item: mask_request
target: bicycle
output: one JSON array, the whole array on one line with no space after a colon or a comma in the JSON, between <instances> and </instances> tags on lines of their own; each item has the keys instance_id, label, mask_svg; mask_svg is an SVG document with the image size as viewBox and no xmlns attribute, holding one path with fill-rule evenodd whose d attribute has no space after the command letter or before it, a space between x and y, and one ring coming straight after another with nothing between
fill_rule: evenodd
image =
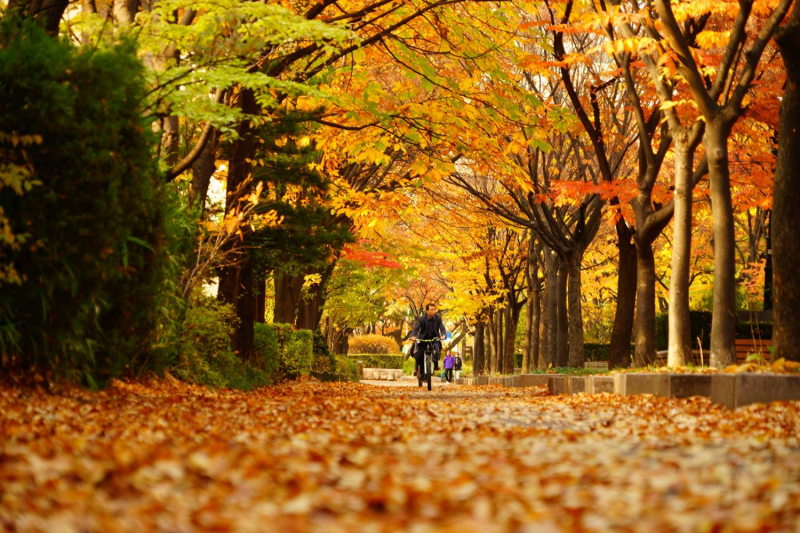
<instances>
[{"instance_id":1,"label":"bicycle","mask_svg":"<svg viewBox=\"0 0 800 533\"><path fill-rule=\"evenodd\" d=\"M432 390L433 358L436 348L434 343L438 343L440 339L416 339L418 350L420 343L425 343L426 347L424 349L424 360L423 362L424 368L418 368L417 377L418 375L418 386L422 388L424 380L426 381L428 390Z\"/></svg>"}]
</instances>

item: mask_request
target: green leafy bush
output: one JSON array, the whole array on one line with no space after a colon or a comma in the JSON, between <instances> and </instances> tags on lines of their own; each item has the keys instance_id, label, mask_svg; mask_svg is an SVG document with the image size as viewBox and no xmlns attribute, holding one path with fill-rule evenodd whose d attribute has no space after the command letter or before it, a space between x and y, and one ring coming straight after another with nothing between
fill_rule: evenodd
<instances>
[{"instance_id":1,"label":"green leafy bush","mask_svg":"<svg viewBox=\"0 0 800 533\"><path fill-rule=\"evenodd\" d=\"M347 356L353 361L363 361L364 368L374 368L395 369L399 369L403 368L405 356L403 355L368 354L352 354Z\"/></svg>"},{"instance_id":2,"label":"green leafy bush","mask_svg":"<svg viewBox=\"0 0 800 533\"><path fill-rule=\"evenodd\" d=\"M194 306L188 309L179 341L179 364L175 371L178 377L188 382L219 388L233 388L247 390L270 384L271 380L265 371L241 361L232 349L231 336L237 321L236 313L231 305L221 303L214 299L204 298Z\"/></svg>"},{"instance_id":3,"label":"green leafy bush","mask_svg":"<svg viewBox=\"0 0 800 533\"><path fill-rule=\"evenodd\" d=\"M130 44L103 49L77 48L47 35L33 23L6 18L0 22L0 132L37 137L42 142L2 150L1 168L25 163L36 185L19 195L13 187L0 187L0 206L12 235L28 235L24 243L9 247L0 238L0 263L15 265L20 282L3 284L0 294L0 351L4 362L55 373L65 379L97 386L131 369L165 364L150 349L156 343L164 259L160 251L163 245L162 179L152 147L156 145L148 119L143 118L142 103L145 96L143 69Z\"/></svg>"},{"instance_id":4,"label":"green leafy bush","mask_svg":"<svg viewBox=\"0 0 800 533\"><path fill-rule=\"evenodd\" d=\"M349 339L349 354L398 354L400 350L399 346L394 338L371 334L367 335L355 336Z\"/></svg>"},{"instance_id":5,"label":"green leafy bush","mask_svg":"<svg viewBox=\"0 0 800 533\"><path fill-rule=\"evenodd\" d=\"M350 359L344 356L335 356L336 364L336 372L337 380L342 381L350 381L355 382L359 381L359 372L358 365Z\"/></svg>"},{"instance_id":6,"label":"green leafy bush","mask_svg":"<svg viewBox=\"0 0 800 533\"><path fill-rule=\"evenodd\" d=\"M336 357L330 352L325 338L319 330L313 332L313 348L314 356L312 368L313 372L333 372L336 368Z\"/></svg>"},{"instance_id":7,"label":"green leafy bush","mask_svg":"<svg viewBox=\"0 0 800 533\"><path fill-rule=\"evenodd\" d=\"M297 378L301 375L309 376L315 361L313 333L309 330L294 330L290 324L275 323L269 324L256 323L254 334L254 343L256 351L260 356L265 370L276 382Z\"/></svg>"}]
</instances>

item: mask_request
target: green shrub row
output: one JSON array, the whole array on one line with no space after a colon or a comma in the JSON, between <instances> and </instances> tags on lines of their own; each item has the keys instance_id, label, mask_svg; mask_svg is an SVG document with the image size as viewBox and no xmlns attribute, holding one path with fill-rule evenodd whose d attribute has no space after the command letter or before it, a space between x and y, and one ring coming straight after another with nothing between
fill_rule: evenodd
<instances>
[{"instance_id":1,"label":"green shrub row","mask_svg":"<svg viewBox=\"0 0 800 533\"><path fill-rule=\"evenodd\" d=\"M362 361L365 368L399 369L403 368L403 363L406 356L402 355L369 354L368 354L349 354L348 358L353 361Z\"/></svg>"},{"instance_id":2,"label":"green shrub row","mask_svg":"<svg viewBox=\"0 0 800 533\"><path fill-rule=\"evenodd\" d=\"M360 379L358 366L356 363L345 356L334 356L335 365L334 370L328 371L313 371L312 376L322 382L343 381L357 382Z\"/></svg>"}]
</instances>

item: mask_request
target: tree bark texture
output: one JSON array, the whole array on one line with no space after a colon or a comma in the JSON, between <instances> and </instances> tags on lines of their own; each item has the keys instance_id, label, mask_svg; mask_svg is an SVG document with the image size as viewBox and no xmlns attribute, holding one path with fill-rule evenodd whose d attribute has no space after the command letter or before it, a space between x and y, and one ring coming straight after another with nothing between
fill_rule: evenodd
<instances>
[{"instance_id":1,"label":"tree bark texture","mask_svg":"<svg viewBox=\"0 0 800 533\"><path fill-rule=\"evenodd\" d=\"M475 327L473 371L474 375L486 374L485 353L485 324L481 321L481 317L479 317Z\"/></svg>"},{"instance_id":2,"label":"tree bark texture","mask_svg":"<svg viewBox=\"0 0 800 533\"><path fill-rule=\"evenodd\" d=\"M655 286L656 280L655 261L652 244L645 239L637 240L637 286L636 303L635 361L637 366L648 366L654 362L656 355L655 332Z\"/></svg>"},{"instance_id":3,"label":"tree bark texture","mask_svg":"<svg viewBox=\"0 0 800 533\"><path fill-rule=\"evenodd\" d=\"M569 362L569 335L568 298L568 286L569 266L567 261L562 258L559 264L557 275L557 326L556 343L557 365L553 366L566 367Z\"/></svg>"},{"instance_id":4,"label":"tree bark texture","mask_svg":"<svg viewBox=\"0 0 800 533\"><path fill-rule=\"evenodd\" d=\"M779 128L779 146L775 178L773 209L771 216L771 232L773 256L773 342L775 350L774 357L800 362L800 240L797 236L800 220L800 141L797 131L800 126L800 7L795 3L788 23L776 37L786 68L787 77L784 96L781 104Z\"/></svg>"},{"instance_id":5,"label":"tree bark texture","mask_svg":"<svg viewBox=\"0 0 800 533\"><path fill-rule=\"evenodd\" d=\"M728 161L727 139L730 133L730 128L721 120L707 122L704 144L709 163L714 243L714 277L711 346L711 366L722 368L735 362L735 331L737 320L735 300L736 281L735 272L735 257L734 222Z\"/></svg>"},{"instance_id":6,"label":"tree bark texture","mask_svg":"<svg viewBox=\"0 0 800 533\"><path fill-rule=\"evenodd\" d=\"M624 220L617 224L617 231L619 255L618 264L617 297L617 304L614 323L612 329L609 352L609 369L629 367L631 362L630 353L630 348L634 316L637 281L636 248L632 241L632 231Z\"/></svg>"},{"instance_id":7,"label":"tree bark texture","mask_svg":"<svg viewBox=\"0 0 800 533\"><path fill-rule=\"evenodd\" d=\"M671 263L671 277L669 289L668 366L675 367L683 365L692 358L689 317L689 297L692 207L692 153L683 142L677 142L674 149L675 153L675 176L673 228L673 245Z\"/></svg>"},{"instance_id":8,"label":"tree bark texture","mask_svg":"<svg viewBox=\"0 0 800 533\"><path fill-rule=\"evenodd\" d=\"M581 279L581 263L583 255L582 251L576 249L573 253L568 263L568 320L569 318L568 331L569 339L568 366L574 368L583 368L584 360L583 329L581 291L582 286Z\"/></svg>"}]
</instances>

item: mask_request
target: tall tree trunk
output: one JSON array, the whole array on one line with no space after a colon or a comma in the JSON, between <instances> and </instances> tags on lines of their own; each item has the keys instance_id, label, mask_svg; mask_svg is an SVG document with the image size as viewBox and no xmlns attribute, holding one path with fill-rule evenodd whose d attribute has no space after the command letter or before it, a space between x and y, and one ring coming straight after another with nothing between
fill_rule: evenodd
<instances>
[{"instance_id":1,"label":"tall tree trunk","mask_svg":"<svg viewBox=\"0 0 800 533\"><path fill-rule=\"evenodd\" d=\"M279 274L275 274L274 279L275 295L274 322L291 324L294 325L297 319L297 312L305 277L301 274L297 275Z\"/></svg>"},{"instance_id":2,"label":"tall tree trunk","mask_svg":"<svg viewBox=\"0 0 800 533\"><path fill-rule=\"evenodd\" d=\"M496 365L495 358L496 360L495 345L495 328L494 309L490 308L488 312L487 327L486 336L487 344L485 364L487 374L493 374L496 370Z\"/></svg>"},{"instance_id":3,"label":"tall tree trunk","mask_svg":"<svg viewBox=\"0 0 800 533\"><path fill-rule=\"evenodd\" d=\"M568 302L568 278L569 268L567 260L562 258L559 263L557 275L557 333L556 337L557 367L566 367L569 362L569 322L567 302Z\"/></svg>"},{"instance_id":4,"label":"tall tree trunk","mask_svg":"<svg viewBox=\"0 0 800 533\"><path fill-rule=\"evenodd\" d=\"M767 215L766 229L765 234L766 249L765 254L764 280L763 299L763 307L765 311L771 311L773 308L773 257L772 234L772 210Z\"/></svg>"},{"instance_id":5,"label":"tall tree trunk","mask_svg":"<svg viewBox=\"0 0 800 533\"><path fill-rule=\"evenodd\" d=\"M655 336L655 285L656 281L655 260L651 242L645 237L636 240L637 258L636 330L635 335L635 360L637 366L646 366L652 364L655 360L656 353Z\"/></svg>"},{"instance_id":6,"label":"tall tree trunk","mask_svg":"<svg viewBox=\"0 0 800 533\"><path fill-rule=\"evenodd\" d=\"M632 230L622 218L616 225L619 252L617 288L617 304L611 336L609 352L609 369L620 368L626 368L630 366L630 348L634 316L637 283L636 248L632 241Z\"/></svg>"},{"instance_id":7,"label":"tall tree trunk","mask_svg":"<svg viewBox=\"0 0 800 533\"><path fill-rule=\"evenodd\" d=\"M774 318L773 342L775 349L774 357L800 362L800 270L800 241L797 237L797 230L800 225L800 211L797 207L800 203L800 139L797 128L800 123L800 8L796 2L789 20L776 37L786 68L787 79L780 111L779 142L771 223L773 254L773 299Z\"/></svg>"},{"instance_id":8,"label":"tall tree trunk","mask_svg":"<svg viewBox=\"0 0 800 533\"><path fill-rule=\"evenodd\" d=\"M246 254L241 264L220 269L218 298L235 306L239 320L236 327L233 342L235 348L243 359L247 359L253 354L253 321L254 317L253 280L253 269ZM229 169L226 194L226 213L232 210L239 200L238 194L241 186L249 177L251 166L249 161L254 145L251 123L246 121L239 126L239 139L231 144L229 152ZM253 91L245 88L240 94L240 105L244 113L253 114L258 109ZM231 246L242 246L236 241L232 241Z\"/></svg>"},{"instance_id":9,"label":"tall tree trunk","mask_svg":"<svg viewBox=\"0 0 800 533\"><path fill-rule=\"evenodd\" d=\"M255 305L255 322L260 323L266 323L265 313L266 315L266 279L263 277L256 282L256 294L254 295Z\"/></svg>"},{"instance_id":10,"label":"tall tree trunk","mask_svg":"<svg viewBox=\"0 0 800 533\"><path fill-rule=\"evenodd\" d=\"M525 349L523 355L523 372L529 372L538 366L539 350L540 307L540 286L538 276L538 255L532 242L531 244L526 271L527 292L526 309L526 322Z\"/></svg>"},{"instance_id":11,"label":"tall tree trunk","mask_svg":"<svg viewBox=\"0 0 800 533\"><path fill-rule=\"evenodd\" d=\"M544 357L540 357L540 368L544 369L557 366L558 358L558 270L560 262L560 258L553 252L549 250L546 261L547 269L547 277L545 287L544 334Z\"/></svg>"},{"instance_id":12,"label":"tall tree trunk","mask_svg":"<svg viewBox=\"0 0 800 533\"><path fill-rule=\"evenodd\" d=\"M473 359L473 374L477 376L485 373L485 325L479 316L475 326L474 348Z\"/></svg>"},{"instance_id":13,"label":"tall tree trunk","mask_svg":"<svg viewBox=\"0 0 800 533\"><path fill-rule=\"evenodd\" d=\"M671 274L669 290L668 333L668 366L672 367L683 366L692 356L689 316L689 295L692 215L692 160L693 152L684 144L684 138L674 144L675 176L675 187L673 195L674 205Z\"/></svg>"},{"instance_id":14,"label":"tall tree trunk","mask_svg":"<svg viewBox=\"0 0 800 533\"><path fill-rule=\"evenodd\" d=\"M133 23L139 6L139 0L113 0L113 15L118 24L125 26Z\"/></svg>"},{"instance_id":15,"label":"tall tree trunk","mask_svg":"<svg viewBox=\"0 0 800 533\"><path fill-rule=\"evenodd\" d=\"M505 336L504 360L505 372L513 374L515 366L515 349L516 333L519 323L520 310L521 308L519 304L513 301L509 301L506 310L505 324L506 323L504 338Z\"/></svg>"},{"instance_id":16,"label":"tall tree trunk","mask_svg":"<svg viewBox=\"0 0 800 533\"><path fill-rule=\"evenodd\" d=\"M581 277L581 264L583 254L581 250L575 249L567 264L568 270L568 336L569 334L568 366L574 368L583 368L584 362L583 327L581 293L582 288Z\"/></svg>"},{"instance_id":17,"label":"tall tree trunk","mask_svg":"<svg viewBox=\"0 0 800 533\"><path fill-rule=\"evenodd\" d=\"M729 170L727 141L730 133L730 128L723 119L707 122L704 143L709 164L714 242L714 277L711 346L711 365L720 368L735 363L735 331L737 320L735 300L735 254L734 223Z\"/></svg>"}]
</instances>

